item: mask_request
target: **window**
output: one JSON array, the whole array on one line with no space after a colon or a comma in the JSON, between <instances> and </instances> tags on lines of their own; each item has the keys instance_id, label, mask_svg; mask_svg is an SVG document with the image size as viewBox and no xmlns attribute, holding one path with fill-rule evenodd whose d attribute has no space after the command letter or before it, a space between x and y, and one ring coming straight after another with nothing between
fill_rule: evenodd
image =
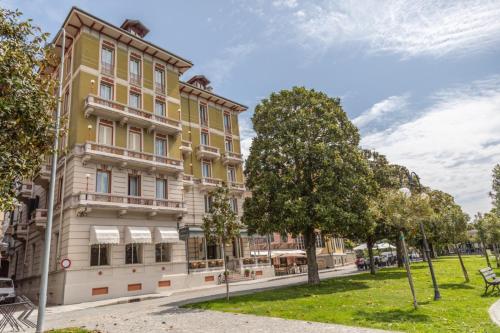
<instances>
[{"instance_id":1,"label":"window","mask_svg":"<svg viewBox=\"0 0 500 333\"><path fill-rule=\"evenodd\" d=\"M167 262L171 261L171 257L170 244L166 243L158 243L160 244L155 244L155 252L156 262Z\"/></svg>"},{"instance_id":2,"label":"window","mask_svg":"<svg viewBox=\"0 0 500 333\"><path fill-rule=\"evenodd\" d=\"M142 151L142 142L141 138L142 136L142 132L140 128L135 128L131 127L129 130L128 144L128 148L131 150L136 151Z\"/></svg>"},{"instance_id":3,"label":"window","mask_svg":"<svg viewBox=\"0 0 500 333\"><path fill-rule=\"evenodd\" d=\"M161 156L167 156L167 143L166 139L158 136L155 139L155 154Z\"/></svg>"},{"instance_id":4,"label":"window","mask_svg":"<svg viewBox=\"0 0 500 333\"><path fill-rule=\"evenodd\" d=\"M68 89L65 93L64 97L63 114L64 116L69 110L69 91Z\"/></svg>"},{"instance_id":5,"label":"window","mask_svg":"<svg viewBox=\"0 0 500 333\"><path fill-rule=\"evenodd\" d=\"M134 264L141 263L142 261L142 244L137 244L134 243L130 244L126 244L126 249L125 247L126 254L125 263L128 264Z\"/></svg>"},{"instance_id":6,"label":"window","mask_svg":"<svg viewBox=\"0 0 500 333\"><path fill-rule=\"evenodd\" d=\"M230 206L232 211L236 214L238 213L238 203L236 198L230 198L229 200Z\"/></svg>"},{"instance_id":7,"label":"window","mask_svg":"<svg viewBox=\"0 0 500 333\"><path fill-rule=\"evenodd\" d=\"M302 235L300 235L295 239L297 246L297 248L300 249L304 249L305 247L304 243L304 239Z\"/></svg>"},{"instance_id":8,"label":"window","mask_svg":"<svg viewBox=\"0 0 500 333\"><path fill-rule=\"evenodd\" d=\"M165 74L164 70L157 68L155 68L155 87L157 92L164 93L165 87Z\"/></svg>"},{"instance_id":9,"label":"window","mask_svg":"<svg viewBox=\"0 0 500 333\"><path fill-rule=\"evenodd\" d=\"M110 245L108 244L94 244L96 245L91 245L90 266L96 266L109 265L109 255Z\"/></svg>"},{"instance_id":10,"label":"window","mask_svg":"<svg viewBox=\"0 0 500 333\"><path fill-rule=\"evenodd\" d=\"M224 113L224 117L223 122L224 120L224 126L225 132L230 133L231 133L231 117L229 113Z\"/></svg>"},{"instance_id":11,"label":"window","mask_svg":"<svg viewBox=\"0 0 500 333\"><path fill-rule=\"evenodd\" d=\"M138 175L129 175L128 180L128 195L130 196L134 196L138 197L141 195L140 192L141 183L140 180L140 176Z\"/></svg>"},{"instance_id":12,"label":"window","mask_svg":"<svg viewBox=\"0 0 500 333\"><path fill-rule=\"evenodd\" d=\"M101 81L100 90L100 97L106 100L112 100L113 98L113 89L111 85L106 83L102 83Z\"/></svg>"},{"instance_id":13,"label":"window","mask_svg":"<svg viewBox=\"0 0 500 333\"><path fill-rule=\"evenodd\" d=\"M213 199L211 195L205 195L204 198L204 203L205 213L210 213L210 211L212 207Z\"/></svg>"},{"instance_id":14,"label":"window","mask_svg":"<svg viewBox=\"0 0 500 333\"><path fill-rule=\"evenodd\" d=\"M200 124L206 126L208 126L208 114L207 105L205 104L201 104L200 102L199 106L199 110Z\"/></svg>"},{"instance_id":15,"label":"window","mask_svg":"<svg viewBox=\"0 0 500 333\"><path fill-rule=\"evenodd\" d=\"M235 168L230 167L229 169L228 167L228 181L231 182L236 182L236 172Z\"/></svg>"},{"instance_id":16,"label":"window","mask_svg":"<svg viewBox=\"0 0 500 333\"><path fill-rule=\"evenodd\" d=\"M101 51L101 72L109 75L113 75L114 70L113 65L114 53L112 49L107 47L103 47Z\"/></svg>"},{"instance_id":17,"label":"window","mask_svg":"<svg viewBox=\"0 0 500 333\"><path fill-rule=\"evenodd\" d=\"M137 85L141 85L141 77L140 64L140 60L132 58L131 58L129 63L130 81L133 84Z\"/></svg>"},{"instance_id":18,"label":"window","mask_svg":"<svg viewBox=\"0 0 500 333\"><path fill-rule=\"evenodd\" d=\"M112 121L100 120L99 124L98 139L98 143L108 145L113 145L113 125Z\"/></svg>"},{"instance_id":19,"label":"window","mask_svg":"<svg viewBox=\"0 0 500 333\"><path fill-rule=\"evenodd\" d=\"M65 70L67 76L68 75L71 73L71 55L68 55L67 60L66 58L65 68L66 66Z\"/></svg>"},{"instance_id":20,"label":"window","mask_svg":"<svg viewBox=\"0 0 500 333\"><path fill-rule=\"evenodd\" d=\"M225 143L225 150L229 152L232 152L233 150L233 143L231 138L226 138Z\"/></svg>"},{"instance_id":21,"label":"window","mask_svg":"<svg viewBox=\"0 0 500 333\"><path fill-rule=\"evenodd\" d=\"M110 193L111 191L111 175L109 171L97 170L96 177L96 192L101 193Z\"/></svg>"},{"instance_id":22,"label":"window","mask_svg":"<svg viewBox=\"0 0 500 333\"><path fill-rule=\"evenodd\" d=\"M316 234L316 247L318 248L322 248L323 246L323 238L321 234Z\"/></svg>"},{"instance_id":23,"label":"window","mask_svg":"<svg viewBox=\"0 0 500 333\"><path fill-rule=\"evenodd\" d=\"M160 101L156 100L155 103L155 115L156 115L160 116L165 117L165 103L164 103Z\"/></svg>"},{"instance_id":24,"label":"window","mask_svg":"<svg viewBox=\"0 0 500 333\"><path fill-rule=\"evenodd\" d=\"M156 179L156 198L159 199L167 199L168 197L168 191L167 180L163 179Z\"/></svg>"},{"instance_id":25,"label":"window","mask_svg":"<svg viewBox=\"0 0 500 333\"><path fill-rule=\"evenodd\" d=\"M62 201L63 191L63 177L61 177L58 179L57 188L57 201L55 202L60 203Z\"/></svg>"},{"instance_id":26,"label":"window","mask_svg":"<svg viewBox=\"0 0 500 333\"><path fill-rule=\"evenodd\" d=\"M204 145L208 146L209 144L209 134L205 132L201 132L201 144Z\"/></svg>"},{"instance_id":27,"label":"window","mask_svg":"<svg viewBox=\"0 0 500 333\"><path fill-rule=\"evenodd\" d=\"M211 167L210 162L202 161L202 176L205 177L211 177Z\"/></svg>"},{"instance_id":28,"label":"window","mask_svg":"<svg viewBox=\"0 0 500 333\"><path fill-rule=\"evenodd\" d=\"M141 108L141 97L139 94L133 93L131 91L129 98L129 105L134 108Z\"/></svg>"}]
</instances>

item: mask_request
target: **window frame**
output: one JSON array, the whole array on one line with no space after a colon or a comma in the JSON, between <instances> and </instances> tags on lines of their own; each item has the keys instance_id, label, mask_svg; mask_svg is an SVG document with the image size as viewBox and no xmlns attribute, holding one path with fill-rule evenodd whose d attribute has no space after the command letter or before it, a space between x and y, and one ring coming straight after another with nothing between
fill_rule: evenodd
<instances>
[{"instance_id":1,"label":"window frame","mask_svg":"<svg viewBox=\"0 0 500 333\"><path fill-rule=\"evenodd\" d=\"M109 101L113 101L114 99L114 85L112 84L101 80L100 82L99 93L99 97L105 100ZM102 94L102 90L103 86L108 87L110 90L110 97L109 99L104 97Z\"/></svg>"},{"instance_id":2,"label":"window frame","mask_svg":"<svg viewBox=\"0 0 500 333\"><path fill-rule=\"evenodd\" d=\"M101 46L100 63L101 69L101 73L106 74L113 76L114 74L114 70L115 58L114 60L115 54L115 50L109 46L102 44ZM110 52L111 54L111 63L107 63L103 61L103 57L104 51Z\"/></svg>"},{"instance_id":3,"label":"window frame","mask_svg":"<svg viewBox=\"0 0 500 333\"><path fill-rule=\"evenodd\" d=\"M128 105L133 108L138 109L142 109L142 94L131 90L129 92L129 98ZM137 106L132 105L131 100L132 102L132 96L136 96L138 101Z\"/></svg>"},{"instance_id":4,"label":"window frame","mask_svg":"<svg viewBox=\"0 0 500 333\"><path fill-rule=\"evenodd\" d=\"M224 130L226 133L232 133L232 127L231 118L231 114L227 112L224 112L223 116L223 120ZM226 120L227 118L228 122L226 124Z\"/></svg>"},{"instance_id":5,"label":"window frame","mask_svg":"<svg viewBox=\"0 0 500 333\"><path fill-rule=\"evenodd\" d=\"M227 169L227 178L228 182L236 182L236 168L234 167L229 166ZM231 174L231 178L230 176Z\"/></svg>"},{"instance_id":6,"label":"window frame","mask_svg":"<svg viewBox=\"0 0 500 333\"><path fill-rule=\"evenodd\" d=\"M170 243L156 243L155 246L155 262L157 263L161 263L172 262L172 247ZM159 259L158 256L158 245L159 247ZM164 250L163 246L166 246L166 251ZM166 253L163 252L165 251Z\"/></svg>"},{"instance_id":7,"label":"window frame","mask_svg":"<svg viewBox=\"0 0 500 333\"><path fill-rule=\"evenodd\" d=\"M129 244L125 244L125 264L128 265L138 264L142 264L143 260L143 244L135 243L127 243ZM127 262L128 258L127 252L129 247L130 245L131 253L131 262ZM134 259L134 248L136 248L137 255ZM136 261L133 260L136 259Z\"/></svg>"},{"instance_id":8,"label":"window frame","mask_svg":"<svg viewBox=\"0 0 500 333\"><path fill-rule=\"evenodd\" d=\"M155 66L154 71L154 77L155 87L155 91L164 94L165 90L165 86L166 76L165 69L160 68L157 66ZM157 79L157 74L156 76L157 71L159 73L161 73L161 82L158 83L156 79Z\"/></svg>"},{"instance_id":9,"label":"window frame","mask_svg":"<svg viewBox=\"0 0 500 333\"><path fill-rule=\"evenodd\" d=\"M102 169L97 169L96 172L95 191L97 193L110 194L111 192L111 183L112 185L111 178L111 171ZM100 192L98 191L98 187L99 173L105 173L108 175L107 180L108 178L107 184L108 192Z\"/></svg>"},{"instance_id":10,"label":"window frame","mask_svg":"<svg viewBox=\"0 0 500 333\"><path fill-rule=\"evenodd\" d=\"M111 246L108 244L94 244L90 245L90 267L106 266L110 266L111 264L110 259L111 259L110 255L111 251ZM93 263L92 256L92 250L96 245L97 247L97 251L98 255L97 260L97 264L91 264ZM102 252L106 252L106 263L102 264Z\"/></svg>"},{"instance_id":11,"label":"window frame","mask_svg":"<svg viewBox=\"0 0 500 333\"><path fill-rule=\"evenodd\" d=\"M209 125L208 104L201 102L199 102L198 109L199 113L198 111L200 125L203 126L208 127ZM205 115L203 118L202 115L202 108L204 108L204 112L203 112Z\"/></svg>"},{"instance_id":12,"label":"window frame","mask_svg":"<svg viewBox=\"0 0 500 333\"><path fill-rule=\"evenodd\" d=\"M142 190L142 186L141 175L135 174L128 174L127 183L127 190L128 196L137 197L141 197ZM137 194L133 195L132 193L131 195L131 189L130 184L131 178L136 178L137 180Z\"/></svg>"},{"instance_id":13,"label":"window frame","mask_svg":"<svg viewBox=\"0 0 500 333\"><path fill-rule=\"evenodd\" d=\"M168 180L166 179L160 178L156 178L155 183L155 198L158 199L164 199L164 200L168 199ZM164 184L163 187L163 196L162 198L158 197L158 182L162 182Z\"/></svg>"},{"instance_id":14,"label":"window frame","mask_svg":"<svg viewBox=\"0 0 500 333\"><path fill-rule=\"evenodd\" d=\"M111 146L115 145L114 144L114 122L103 119L99 119L98 123L98 127L96 135L97 137L97 143L100 144ZM103 126L111 129L111 143L103 143L101 142L100 127Z\"/></svg>"},{"instance_id":15,"label":"window frame","mask_svg":"<svg viewBox=\"0 0 500 333\"><path fill-rule=\"evenodd\" d=\"M141 86L142 80L142 59L133 56L129 56L129 82L134 85ZM133 73L132 70L132 63L137 63L137 69L138 73Z\"/></svg>"},{"instance_id":16,"label":"window frame","mask_svg":"<svg viewBox=\"0 0 500 333\"><path fill-rule=\"evenodd\" d=\"M202 176L204 178L211 178L212 176L212 163L210 161L206 160L202 160L201 162ZM205 175L204 172L204 165L208 165L208 175Z\"/></svg>"},{"instance_id":17,"label":"window frame","mask_svg":"<svg viewBox=\"0 0 500 333\"><path fill-rule=\"evenodd\" d=\"M228 137L226 137L225 140L225 150L228 152L234 152L234 147L232 138Z\"/></svg>"},{"instance_id":18,"label":"window frame","mask_svg":"<svg viewBox=\"0 0 500 333\"><path fill-rule=\"evenodd\" d=\"M168 146L168 137L156 134L154 140L154 154L158 156L167 157L168 157L169 153ZM164 155L160 155L157 150L157 141L163 141L164 143L165 149L165 153Z\"/></svg>"},{"instance_id":19,"label":"window frame","mask_svg":"<svg viewBox=\"0 0 500 333\"><path fill-rule=\"evenodd\" d=\"M166 104L165 102L158 99L156 99L155 102L154 111L155 116L166 117ZM162 109L162 114L158 114L157 111L157 105L160 104L163 106Z\"/></svg>"},{"instance_id":20,"label":"window frame","mask_svg":"<svg viewBox=\"0 0 500 333\"><path fill-rule=\"evenodd\" d=\"M210 146L210 137L209 132L203 131L201 131L200 134L200 144L206 146ZM205 135L207 139L205 144L203 141L203 138Z\"/></svg>"}]
</instances>

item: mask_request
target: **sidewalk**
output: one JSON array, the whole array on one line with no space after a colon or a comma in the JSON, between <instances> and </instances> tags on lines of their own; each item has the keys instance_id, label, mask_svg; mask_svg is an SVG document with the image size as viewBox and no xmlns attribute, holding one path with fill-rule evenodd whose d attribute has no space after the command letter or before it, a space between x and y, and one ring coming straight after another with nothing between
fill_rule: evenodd
<instances>
[{"instance_id":1,"label":"sidewalk","mask_svg":"<svg viewBox=\"0 0 500 333\"><path fill-rule=\"evenodd\" d=\"M127 297L123 297L97 301L66 305L61 305L48 307L46 311L47 314L56 314L99 307L122 304L141 301L158 299L197 291L204 290L210 290L225 289L225 285L209 285L186 289L180 289L172 291L167 291L159 293L147 294ZM256 285L271 281L277 281L291 279L299 277L307 276L307 273L299 273L301 274L296 274L280 276L251 280L230 283L230 289L234 286L247 286ZM320 276L333 272L337 272L349 270L355 266L352 264L320 271ZM283 284L285 287L292 284ZM260 288L255 289L260 291Z\"/></svg>"}]
</instances>

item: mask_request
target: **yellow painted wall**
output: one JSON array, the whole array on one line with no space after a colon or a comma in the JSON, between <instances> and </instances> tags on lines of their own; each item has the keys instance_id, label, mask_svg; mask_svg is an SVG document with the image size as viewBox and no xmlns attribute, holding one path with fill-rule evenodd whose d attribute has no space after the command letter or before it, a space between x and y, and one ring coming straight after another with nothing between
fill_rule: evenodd
<instances>
[{"instance_id":1,"label":"yellow painted wall","mask_svg":"<svg viewBox=\"0 0 500 333\"><path fill-rule=\"evenodd\" d=\"M80 38L81 48L81 64L97 70L99 67L99 39L96 37L86 33L82 33Z\"/></svg>"},{"instance_id":2,"label":"yellow painted wall","mask_svg":"<svg viewBox=\"0 0 500 333\"><path fill-rule=\"evenodd\" d=\"M181 153L179 147L180 149L181 141L181 136L169 136L168 139L168 147L169 157L173 158L174 159L182 159Z\"/></svg>"},{"instance_id":3,"label":"yellow painted wall","mask_svg":"<svg viewBox=\"0 0 500 333\"><path fill-rule=\"evenodd\" d=\"M239 137L239 131L238 118L237 114L233 114L231 115L231 119L232 125L231 123L232 129L233 136L234 135L238 135Z\"/></svg>"},{"instance_id":4,"label":"yellow painted wall","mask_svg":"<svg viewBox=\"0 0 500 333\"><path fill-rule=\"evenodd\" d=\"M127 87L123 85L119 84L115 84L116 96L116 101L120 103L127 104L128 104L128 94Z\"/></svg>"},{"instance_id":5,"label":"yellow painted wall","mask_svg":"<svg viewBox=\"0 0 500 333\"><path fill-rule=\"evenodd\" d=\"M237 153L241 153L240 140L236 139L231 140L233 141L233 151Z\"/></svg>"},{"instance_id":6,"label":"yellow painted wall","mask_svg":"<svg viewBox=\"0 0 500 333\"><path fill-rule=\"evenodd\" d=\"M189 113L191 118L191 122L199 124L199 119L198 102L194 100L189 99L189 103L188 101L189 107Z\"/></svg>"},{"instance_id":7,"label":"yellow painted wall","mask_svg":"<svg viewBox=\"0 0 500 333\"><path fill-rule=\"evenodd\" d=\"M154 152L154 136L153 132L149 133L145 130L143 132L144 146L143 144L144 152L153 154Z\"/></svg>"},{"instance_id":8,"label":"yellow painted wall","mask_svg":"<svg viewBox=\"0 0 500 333\"><path fill-rule=\"evenodd\" d=\"M120 147L127 148L127 127L126 125L120 126L118 123L115 128L115 145Z\"/></svg>"},{"instance_id":9,"label":"yellow painted wall","mask_svg":"<svg viewBox=\"0 0 500 333\"><path fill-rule=\"evenodd\" d=\"M143 83L144 87L149 89L153 89L153 66L152 62L148 60L144 60L143 65L143 76L144 78Z\"/></svg>"},{"instance_id":10,"label":"yellow painted wall","mask_svg":"<svg viewBox=\"0 0 500 333\"><path fill-rule=\"evenodd\" d=\"M183 121L190 121L189 108L189 103L187 98L183 97L181 97L181 111L182 109L181 116Z\"/></svg>"},{"instance_id":11,"label":"yellow painted wall","mask_svg":"<svg viewBox=\"0 0 500 333\"><path fill-rule=\"evenodd\" d=\"M73 81L72 91L70 123L68 145L70 149L74 147L75 144L82 144L89 140L94 142L96 138L96 117L92 116L85 118L83 110L84 100L90 93L95 94L97 89L96 85L92 86L90 83L91 79L97 82L97 77L93 75L83 72L79 72ZM92 126L91 130L88 129L88 125Z\"/></svg>"},{"instance_id":12,"label":"yellow painted wall","mask_svg":"<svg viewBox=\"0 0 500 333\"><path fill-rule=\"evenodd\" d=\"M190 141L190 135L189 130L190 132L190 127L188 126L184 126L183 124L182 129L182 140Z\"/></svg>"},{"instance_id":13,"label":"yellow painted wall","mask_svg":"<svg viewBox=\"0 0 500 333\"><path fill-rule=\"evenodd\" d=\"M180 120L180 115L179 111L180 105L176 104L177 103L168 102L167 105L168 107L167 112L168 110L167 115L168 117L176 120Z\"/></svg>"},{"instance_id":14,"label":"yellow painted wall","mask_svg":"<svg viewBox=\"0 0 500 333\"><path fill-rule=\"evenodd\" d=\"M177 73L168 70L166 71L167 87L167 95L178 99L180 98L179 87L179 78Z\"/></svg>"},{"instance_id":15,"label":"yellow painted wall","mask_svg":"<svg viewBox=\"0 0 500 333\"><path fill-rule=\"evenodd\" d=\"M209 112L209 126L212 128L222 131L223 129L223 124L222 111L218 109L209 106L208 110Z\"/></svg>"},{"instance_id":16,"label":"yellow painted wall","mask_svg":"<svg viewBox=\"0 0 500 333\"><path fill-rule=\"evenodd\" d=\"M116 74L117 72L117 77L126 80L128 79L128 55L127 51L120 48L117 48L117 69Z\"/></svg>"},{"instance_id":17,"label":"yellow painted wall","mask_svg":"<svg viewBox=\"0 0 500 333\"><path fill-rule=\"evenodd\" d=\"M145 111L152 112L154 111L153 99L153 95L152 95L145 93L143 95L143 108Z\"/></svg>"}]
</instances>

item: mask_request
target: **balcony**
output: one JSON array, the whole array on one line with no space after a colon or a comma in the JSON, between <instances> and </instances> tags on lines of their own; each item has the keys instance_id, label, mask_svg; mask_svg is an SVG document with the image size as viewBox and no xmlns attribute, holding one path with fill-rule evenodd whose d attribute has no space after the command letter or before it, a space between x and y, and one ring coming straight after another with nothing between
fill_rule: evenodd
<instances>
[{"instance_id":1,"label":"balcony","mask_svg":"<svg viewBox=\"0 0 500 333\"><path fill-rule=\"evenodd\" d=\"M155 91L158 95L159 94L165 95L165 87L164 85L159 83L155 83Z\"/></svg>"},{"instance_id":2,"label":"balcony","mask_svg":"<svg viewBox=\"0 0 500 333\"><path fill-rule=\"evenodd\" d=\"M150 131L154 130L159 133L174 135L181 133L182 129L180 121L141 110L113 101L108 100L92 95L88 95L85 101L84 109L85 117L89 117L91 115L101 116L112 120L119 121L121 125L128 124L146 128Z\"/></svg>"},{"instance_id":3,"label":"balcony","mask_svg":"<svg viewBox=\"0 0 500 333\"><path fill-rule=\"evenodd\" d=\"M183 171L183 162L180 160L172 159L165 156L161 156L147 153L130 150L114 146L110 146L91 142L87 142L84 146L84 162L91 160L109 163L118 163L120 167L124 167L129 166L135 168L145 169L151 172L156 170L160 172L170 172L179 173Z\"/></svg>"},{"instance_id":4,"label":"balcony","mask_svg":"<svg viewBox=\"0 0 500 333\"><path fill-rule=\"evenodd\" d=\"M129 73L129 81L132 85L139 86L139 88L142 84L142 79L141 75L133 73Z\"/></svg>"},{"instance_id":5,"label":"balcony","mask_svg":"<svg viewBox=\"0 0 500 333\"><path fill-rule=\"evenodd\" d=\"M35 224L36 227L45 228L47 224L47 209L36 209L31 213L30 222L31 223Z\"/></svg>"},{"instance_id":6,"label":"balcony","mask_svg":"<svg viewBox=\"0 0 500 333\"><path fill-rule=\"evenodd\" d=\"M45 161L41 168L40 172L35 176L34 181L35 184L41 186L45 188L48 188L50 180L51 174L51 168L50 159L49 161Z\"/></svg>"},{"instance_id":7,"label":"balcony","mask_svg":"<svg viewBox=\"0 0 500 333\"><path fill-rule=\"evenodd\" d=\"M191 142L183 140L182 140L181 144L180 149L183 155L184 156L188 154L192 153L192 146Z\"/></svg>"},{"instance_id":8,"label":"balcony","mask_svg":"<svg viewBox=\"0 0 500 333\"><path fill-rule=\"evenodd\" d=\"M238 153L227 151L223 154L222 158L223 164L226 165L239 165L243 163L243 155Z\"/></svg>"},{"instance_id":9,"label":"balcony","mask_svg":"<svg viewBox=\"0 0 500 333\"><path fill-rule=\"evenodd\" d=\"M205 159L212 160L220 158L220 153L218 148L210 146L204 145L199 145L196 150L196 155L198 159Z\"/></svg>"},{"instance_id":10,"label":"balcony","mask_svg":"<svg viewBox=\"0 0 500 333\"><path fill-rule=\"evenodd\" d=\"M201 189L205 189L207 190L216 188L218 186L222 186L223 182L221 179L214 178L208 177L205 177L201 178L196 182L200 185Z\"/></svg>"},{"instance_id":11,"label":"balcony","mask_svg":"<svg viewBox=\"0 0 500 333\"><path fill-rule=\"evenodd\" d=\"M229 181L228 183L228 187L229 191L234 192L244 192L245 190L245 185L246 184L237 182Z\"/></svg>"},{"instance_id":12,"label":"balcony","mask_svg":"<svg viewBox=\"0 0 500 333\"><path fill-rule=\"evenodd\" d=\"M18 197L19 201L24 202L22 203L27 203L31 197L32 196L33 186L31 182L23 181L22 180L18 193Z\"/></svg>"},{"instance_id":13,"label":"balcony","mask_svg":"<svg viewBox=\"0 0 500 333\"><path fill-rule=\"evenodd\" d=\"M18 224L15 228L15 230L13 234L14 238L22 240L27 240L28 236L28 225L23 223L24 224Z\"/></svg>"},{"instance_id":14,"label":"balcony","mask_svg":"<svg viewBox=\"0 0 500 333\"><path fill-rule=\"evenodd\" d=\"M183 201L132 196L107 193L79 192L71 197L71 207L87 207L86 212L93 210L91 209L113 210L117 211L119 216L125 215L128 212L141 212L146 213L150 216L154 216L159 213L168 214L179 214L181 215L187 211Z\"/></svg>"},{"instance_id":15,"label":"balcony","mask_svg":"<svg viewBox=\"0 0 500 333\"><path fill-rule=\"evenodd\" d=\"M185 188L190 188L194 186L194 179L192 175L183 174L183 184Z\"/></svg>"},{"instance_id":16,"label":"balcony","mask_svg":"<svg viewBox=\"0 0 500 333\"><path fill-rule=\"evenodd\" d=\"M108 76L114 76L114 67L112 63L101 62L101 73Z\"/></svg>"}]
</instances>

